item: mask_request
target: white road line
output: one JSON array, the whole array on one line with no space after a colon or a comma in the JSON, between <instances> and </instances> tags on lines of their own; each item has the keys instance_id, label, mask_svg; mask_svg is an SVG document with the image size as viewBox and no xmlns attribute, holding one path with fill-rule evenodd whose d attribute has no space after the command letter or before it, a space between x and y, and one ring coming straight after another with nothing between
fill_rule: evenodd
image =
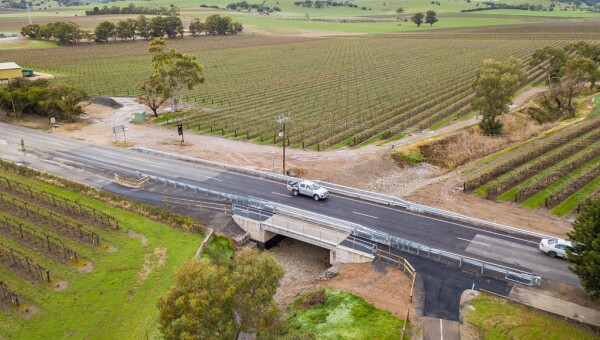
<instances>
[{"instance_id":1,"label":"white road line","mask_svg":"<svg viewBox=\"0 0 600 340\"><path fill-rule=\"evenodd\" d=\"M441 318L440 321L440 339L443 340L443 322Z\"/></svg>"},{"instance_id":2,"label":"white road line","mask_svg":"<svg viewBox=\"0 0 600 340\"><path fill-rule=\"evenodd\" d=\"M365 214L357 212L352 212L355 214L371 218L376 219L378 219L378 217Z\"/></svg>"},{"instance_id":3,"label":"white road line","mask_svg":"<svg viewBox=\"0 0 600 340\"><path fill-rule=\"evenodd\" d=\"M485 246L489 246L488 247L491 245L483 243L470 240L458 237L456 238L462 240L469 242L483 245Z\"/></svg>"},{"instance_id":4,"label":"white road line","mask_svg":"<svg viewBox=\"0 0 600 340\"><path fill-rule=\"evenodd\" d=\"M480 232L489 234L498 235L506 238L510 238L529 243L534 244L539 244L539 241L531 241L521 238L495 232L489 230L484 227L474 227L458 223L436 218L415 213L411 212L408 210L402 210L384 206L366 201L367 200L361 200L345 196L341 196L333 194L329 196L336 196L345 199L385 209L406 214L416 216L427 219L434 220L454 225L465 228L476 230Z\"/></svg>"},{"instance_id":5,"label":"white road line","mask_svg":"<svg viewBox=\"0 0 600 340\"><path fill-rule=\"evenodd\" d=\"M275 192L270 192L273 194L281 196L288 198L290 198L290 196L288 195Z\"/></svg>"},{"instance_id":6,"label":"white road line","mask_svg":"<svg viewBox=\"0 0 600 340\"><path fill-rule=\"evenodd\" d=\"M223 180L215 178L208 178L208 180L222 181L220 182L224 181Z\"/></svg>"}]
</instances>

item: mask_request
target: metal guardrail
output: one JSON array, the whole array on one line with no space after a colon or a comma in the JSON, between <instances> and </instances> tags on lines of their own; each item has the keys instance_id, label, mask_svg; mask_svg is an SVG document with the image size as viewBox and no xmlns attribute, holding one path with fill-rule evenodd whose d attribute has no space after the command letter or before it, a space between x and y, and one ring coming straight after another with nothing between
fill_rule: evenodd
<instances>
[{"instance_id":1,"label":"metal guardrail","mask_svg":"<svg viewBox=\"0 0 600 340\"><path fill-rule=\"evenodd\" d=\"M364 227L361 228L354 231L353 235L368 239L378 243L390 246L399 250L442 262L453 264L461 268L469 267L476 270L481 274L496 277L500 277L506 280L528 285L541 285L541 277L533 275L533 273L493 263L488 262L465 256L444 251L400 238L379 231Z\"/></svg>"},{"instance_id":2,"label":"metal guardrail","mask_svg":"<svg viewBox=\"0 0 600 340\"><path fill-rule=\"evenodd\" d=\"M323 225L329 228L345 232L357 237L399 249L406 252L453 264L461 268L470 267L478 270L480 274L485 274L528 285L540 285L542 279L532 273L452 253L433 248L414 242L393 236L383 232L368 228L358 224L295 208L280 204L231 194L227 194L143 173L137 172L140 177L145 176L157 183L163 183L174 187L214 196L232 203L234 207L237 205L260 210L259 216L278 214L298 218ZM234 214L237 210L233 208Z\"/></svg>"},{"instance_id":3,"label":"metal guardrail","mask_svg":"<svg viewBox=\"0 0 600 340\"><path fill-rule=\"evenodd\" d=\"M487 227L539 238L553 238L554 236L543 234L509 226L472 217L448 211L414 203L392 196L321 181L313 181L334 193L357 198L373 202L393 206L398 206L417 213L427 214L453 220L471 223ZM290 179L296 179L293 177L264 171L249 169L237 166L195 158L187 156L164 152L137 146L135 146L131 149L138 151L191 162L213 166L238 172L285 182Z\"/></svg>"}]
</instances>

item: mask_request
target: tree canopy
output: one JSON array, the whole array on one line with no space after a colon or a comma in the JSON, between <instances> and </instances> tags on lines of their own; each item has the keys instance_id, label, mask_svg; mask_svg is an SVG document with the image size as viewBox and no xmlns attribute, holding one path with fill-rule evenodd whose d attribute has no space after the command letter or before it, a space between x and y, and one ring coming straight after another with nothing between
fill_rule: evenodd
<instances>
[{"instance_id":1,"label":"tree canopy","mask_svg":"<svg viewBox=\"0 0 600 340\"><path fill-rule=\"evenodd\" d=\"M417 13L411 17L410 20L415 23L419 28L422 23L423 25L424 16L422 13Z\"/></svg>"},{"instance_id":2,"label":"tree canopy","mask_svg":"<svg viewBox=\"0 0 600 340\"><path fill-rule=\"evenodd\" d=\"M53 84L43 79L31 81L21 78L17 78L10 81L10 84L6 84L0 87L0 107L6 111L7 115L13 110L18 119L22 113L30 113L42 116L51 117L57 117L69 120L76 118L83 113L84 101L87 97L86 92L78 88L62 84Z\"/></svg>"},{"instance_id":3,"label":"tree canopy","mask_svg":"<svg viewBox=\"0 0 600 340\"><path fill-rule=\"evenodd\" d=\"M156 74L151 75L149 79L145 81L140 87L141 94L138 98L139 101L149 107L152 111L155 117L158 117L157 109L170 98L172 97L173 91L171 87L167 81L157 73Z\"/></svg>"},{"instance_id":4,"label":"tree canopy","mask_svg":"<svg viewBox=\"0 0 600 340\"><path fill-rule=\"evenodd\" d=\"M600 77L600 72L597 67L600 66L600 44L596 44L583 41L568 43L564 48L559 48L551 46L546 46L535 51L530 60L530 65L539 67L544 70L546 77L546 83L549 88L549 95L554 104L559 112L571 115L576 111L572 101L574 97L578 95L586 84L590 83L590 88L593 88L595 83Z\"/></svg>"},{"instance_id":5,"label":"tree canopy","mask_svg":"<svg viewBox=\"0 0 600 340\"><path fill-rule=\"evenodd\" d=\"M501 134L502 126L497 117L508 111L508 105L510 104L515 93L524 83L528 79L522 60L511 57L501 61L489 59L485 60L483 66L476 70L476 79L473 86L475 93L472 103L473 109L479 110L482 115L482 119L479 126L486 135L497 135Z\"/></svg>"},{"instance_id":6,"label":"tree canopy","mask_svg":"<svg viewBox=\"0 0 600 340\"><path fill-rule=\"evenodd\" d=\"M165 80L178 95L178 108L182 107L183 101L183 90L185 86L189 91L195 86L205 81L202 76L203 66L197 62L195 57L185 54L173 48L167 51L163 49L167 42L162 39L154 39L150 44L150 52L154 54L152 60L155 72L157 74Z\"/></svg>"},{"instance_id":7,"label":"tree canopy","mask_svg":"<svg viewBox=\"0 0 600 340\"><path fill-rule=\"evenodd\" d=\"M435 23L439 21L437 17L436 11L430 10L426 12L425 19L425 23L430 24L430 27Z\"/></svg>"},{"instance_id":8,"label":"tree canopy","mask_svg":"<svg viewBox=\"0 0 600 340\"><path fill-rule=\"evenodd\" d=\"M267 333L273 321L279 319L279 311L273 299L275 293L283 274L283 270L268 253L254 250L235 254L234 260L217 263L207 260L196 260L186 264L177 274L176 283L166 295L160 298L157 304L160 314L160 329L166 339L237 338L240 333Z\"/></svg>"},{"instance_id":9,"label":"tree canopy","mask_svg":"<svg viewBox=\"0 0 600 340\"><path fill-rule=\"evenodd\" d=\"M569 269L580 278L583 288L590 294L592 299L596 300L600 299L600 199L590 200L585 203L583 213L581 213L573 224L573 231L568 233L569 239L573 244L576 255L571 253L567 252L567 260L573 264Z\"/></svg>"}]
</instances>

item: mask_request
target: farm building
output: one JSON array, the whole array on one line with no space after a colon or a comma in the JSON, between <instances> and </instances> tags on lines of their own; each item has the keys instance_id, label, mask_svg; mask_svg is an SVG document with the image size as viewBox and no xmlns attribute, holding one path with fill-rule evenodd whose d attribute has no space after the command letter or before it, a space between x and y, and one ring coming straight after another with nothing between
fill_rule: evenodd
<instances>
[{"instance_id":1,"label":"farm building","mask_svg":"<svg viewBox=\"0 0 600 340\"><path fill-rule=\"evenodd\" d=\"M10 79L20 77L22 77L22 70L20 66L13 62L6 62L4 63L0 63L0 79Z\"/></svg>"}]
</instances>

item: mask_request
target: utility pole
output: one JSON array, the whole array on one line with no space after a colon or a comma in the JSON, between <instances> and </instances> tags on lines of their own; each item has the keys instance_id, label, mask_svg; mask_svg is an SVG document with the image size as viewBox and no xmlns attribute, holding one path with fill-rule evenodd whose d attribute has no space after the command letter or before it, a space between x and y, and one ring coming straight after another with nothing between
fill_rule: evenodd
<instances>
[{"instance_id":1,"label":"utility pole","mask_svg":"<svg viewBox=\"0 0 600 340\"><path fill-rule=\"evenodd\" d=\"M280 130L279 135L279 136L283 138L283 174L286 175L285 159L286 159L285 153L287 136L286 133L286 122L287 122L292 119L291 118L290 116L281 116L276 120L281 126L282 124L282 130Z\"/></svg>"}]
</instances>

